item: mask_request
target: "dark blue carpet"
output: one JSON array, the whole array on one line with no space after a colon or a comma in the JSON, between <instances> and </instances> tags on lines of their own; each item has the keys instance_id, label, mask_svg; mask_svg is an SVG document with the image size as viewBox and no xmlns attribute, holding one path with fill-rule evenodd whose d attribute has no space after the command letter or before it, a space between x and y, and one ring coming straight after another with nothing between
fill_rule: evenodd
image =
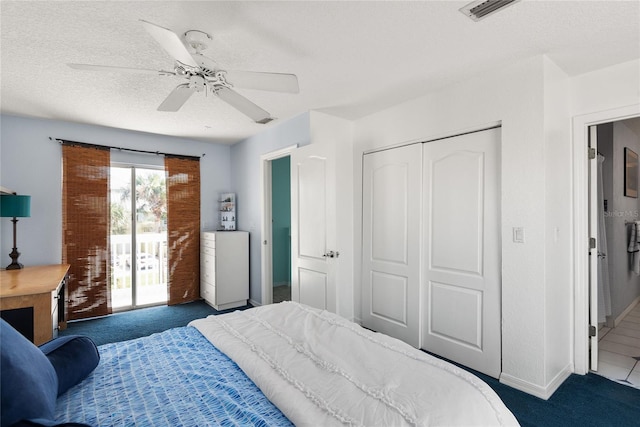
<instances>
[{"instance_id":1,"label":"dark blue carpet","mask_svg":"<svg viewBox=\"0 0 640 427\"><path fill-rule=\"evenodd\" d=\"M523 427L538 426L589 427L640 426L640 390L619 384L595 374L581 375L571 375L560 387L549 400L545 401L500 383L495 379L461 366L479 377L492 387L514 414ZM68 328L59 335L81 334L91 337L97 345L137 338L175 327L186 325L192 320L220 313L202 301L173 306L161 306L114 314L101 318L68 323ZM246 306L239 309L251 308Z\"/></svg>"},{"instance_id":2,"label":"dark blue carpet","mask_svg":"<svg viewBox=\"0 0 640 427\"><path fill-rule=\"evenodd\" d=\"M112 314L107 316L78 321L68 322L66 330L60 332L60 336L71 335L84 335L89 337L98 345L114 342L124 341L146 336L172 328L187 325L190 321L210 315L251 308L251 305L219 312L201 300L180 305L152 307Z\"/></svg>"},{"instance_id":3,"label":"dark blue carpet","mask_svg":"<svg viewBox=\"0 0 640 427\"><path fill-rule=\"evenodd\" d=\"M532 396L500 383L495 379L476 373L496 391L507 406L514 414L523 427L532 426L603 426L640 426L640 390L620 384L595 374L580 375L572 374L547 401Z\"/></svg>"},{"instance_id":4,"label":"dark blue carpet","mask_svg":"<svg viewBox=\"0 0 640 427\"><path fill-rule=\"evenodd\" d=\"M640 389L634 388L620 384L595 374L580 375L572 374L547 401L541 399L500 383L498 380L456 363L449 361L479 377L489 385L499 396L516 417L523 427L543 426L582 427L615 427L640 426Z\"/></svg>"}]
</instances>

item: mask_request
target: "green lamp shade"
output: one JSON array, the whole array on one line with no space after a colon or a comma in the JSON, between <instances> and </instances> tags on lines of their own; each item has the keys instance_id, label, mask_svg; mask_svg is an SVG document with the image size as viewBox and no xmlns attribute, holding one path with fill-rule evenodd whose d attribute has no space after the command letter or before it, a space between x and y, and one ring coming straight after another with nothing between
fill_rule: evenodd
<instances>
[{"instance_id":1,"label":"green lamp shade","mask_svg":"<svg viewBox=\"0 0 640 427\"><path fill-rule=\"evenodd\" d=\"M0 217L30 217L30 202L31 196L25 195L0 195Z\"/></svg>"}]
</instances>

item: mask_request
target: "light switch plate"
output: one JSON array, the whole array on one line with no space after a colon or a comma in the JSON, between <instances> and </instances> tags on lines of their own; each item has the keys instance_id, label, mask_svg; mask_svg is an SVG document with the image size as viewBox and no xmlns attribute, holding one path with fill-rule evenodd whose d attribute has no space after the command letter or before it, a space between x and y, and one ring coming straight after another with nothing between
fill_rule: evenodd
<instances>
[{"instance_id":1,"label":"light switch plate","mask_svg":"<svg viewBox=\"0 0 640 427\"><path fill-rule=\"evenodd\" d=\"M522 227L513 227L513 242L516 243L524 243L525 241L525 237L524 228Z\"/></svg>"}]
</instances>

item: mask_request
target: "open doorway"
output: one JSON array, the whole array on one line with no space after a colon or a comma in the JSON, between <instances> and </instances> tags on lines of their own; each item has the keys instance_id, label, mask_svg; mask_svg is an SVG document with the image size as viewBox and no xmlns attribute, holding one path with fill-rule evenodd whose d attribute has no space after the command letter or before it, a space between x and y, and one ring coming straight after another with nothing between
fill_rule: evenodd
<instances>
[{"instance_id":1,"label":"open doorway","mask_svg":"<svg viewBox=\"0 0 640 427\"><path fill-rule=\"evenodd\" d=\"M298 146L292 146L261 156L262 202L262 301L263 305L291 300L291 176L290 153Z\"/></svg>"},{"instance_id":2,"label":"open doorway","mask_svg":"<svg viewBox=\"0 0 640 427\"><path fill-rule=\"evenodd\" d=\"M271 216L272 220L272 263L273 303L291 300L291 192L290 155L271 161L272 178L271 182L272 192Z\"/></svg>"},{"instance_id":3,"label":"open doorway","mask_svg":"<svg viewBox=\"0 0 640 427\"><path fill-rule=\"evenodd\" d=\"M640 150L640 117L595 125L591 132L591 148L595 149L597 167L591 167L590 173L597 173L593 180L596 187L590 194L595 198L595 208L590 209L590 215L595 216L597 249L597 264L592 278L597 275L596 297L597 301L597 363L590 365L594 372L620 383L640 388L640 248L638 244L640 229L640 199L638 195L638 154Z\"/></svg>"},{"instance_id":4,"label":"open doorway","mask_svg":"<svg viewBox=\"0 0 640 427\"><path fill-rule=\"evenodd\" d=\"M589 196L594 184L590 185L589 168L595 166L595 156L590 160L589 140L591 132L600 124L640 117L640 104L633 105L576 116L573 118L572 131L573 142L572 147L573 181L573 221L572 238L574 298L574 373L585 375L591 371L593 362L597 365L598 348L597 319L597 297L591 298L598 292L590 292L591 284L598 281L590 281L590 276L597 276L597 270L591 260L597 260L597 255L591 247L592 239L596 238L597 230L590 223L590 211ZM589 230L596 230L594 234ZM592 209L595 213L598 209Z\"/></svg>"}]
</instances>

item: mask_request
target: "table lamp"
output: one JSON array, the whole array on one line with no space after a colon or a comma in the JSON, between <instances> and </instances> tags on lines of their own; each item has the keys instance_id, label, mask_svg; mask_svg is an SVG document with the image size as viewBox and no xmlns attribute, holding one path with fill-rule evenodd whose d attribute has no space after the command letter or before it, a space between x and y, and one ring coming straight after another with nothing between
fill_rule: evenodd
<instances>
[{"instance_id":1,"label":"table lamp","mask_svg":"<svg viewBox=\"0 0 640 427\"><path fill-rule=\"evenodd\" d=\"M30 217L30 200L31 196L26 195L4 194L0 196L0 217L12 217L13 227L13 249L10 255L12 263L5 268L8 270L19 269L24 268L22 264L18 263L18 258L20 254L17 250L16 239L16 225L18 221L17 217Z\"/></svg>"}]
</instances>

